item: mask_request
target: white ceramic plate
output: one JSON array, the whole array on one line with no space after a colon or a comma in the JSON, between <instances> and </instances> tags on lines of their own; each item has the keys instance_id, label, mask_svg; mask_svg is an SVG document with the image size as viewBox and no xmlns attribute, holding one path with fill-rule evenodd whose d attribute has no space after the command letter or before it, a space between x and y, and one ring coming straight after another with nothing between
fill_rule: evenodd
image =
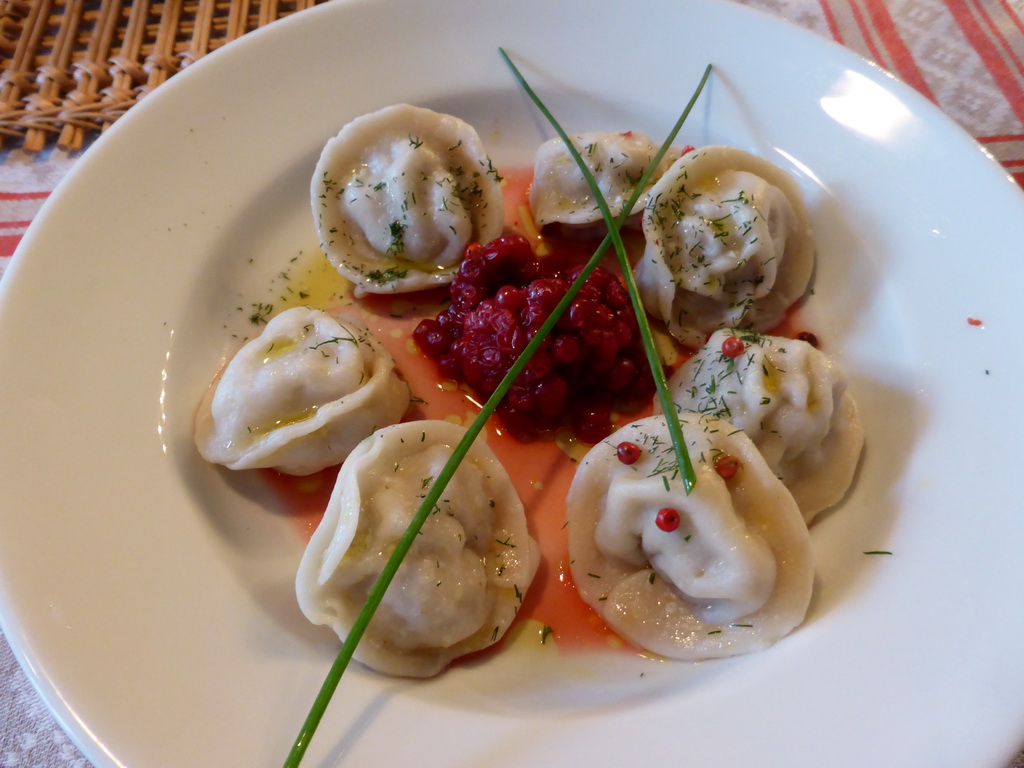
<instances>
[{"instance_id":1,"label":"white ceramic plate","mask_svg":"<svg viewBox=\"0 0 1024 768\"><path fill-rule=\"evenodd\" d=\"M202 389L247 322L235 308L262 300L272 276L298 251L316 246L305 190L320 147L348 119L389 103L408 101L460 115L478 127L500 167L525 164L548 131L514 83L495 50L505 46L569 130L643 130L660 141L710 61L717 69L681 140L732 143L767 157L794 172L807 193L821 250L810 314L847 367L866 422L868 444L853 496L814 528L818 578L808 621L779 645L763 654L697 666L647 662L643 678L627 665L568 658L563 666L515 650L424 684L381 679L354 667L345 678L307 757L308 766L613 766L665 762L727 766L1003 766L1024 738L1024 576L1022 503L1018 494L1021 360L1018 347L1022 196L995 164L923 99L842 49L758 14L720 2L505 1L337 1L253 34L171 80L89 150L39 214L1 285L0 310L0 604L5 634L49 705L97 766L275 766L281 763L336 650L332 634L306 625L295 605L291 583L303 540L252 478L204 466L191 445L191 416Z\"/></svg>"}]
</instances>

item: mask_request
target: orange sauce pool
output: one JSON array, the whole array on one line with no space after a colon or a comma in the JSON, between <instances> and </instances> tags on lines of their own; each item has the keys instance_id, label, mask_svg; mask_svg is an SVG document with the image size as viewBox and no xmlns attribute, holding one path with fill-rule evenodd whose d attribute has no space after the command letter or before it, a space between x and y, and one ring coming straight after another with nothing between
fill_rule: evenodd
<instances>
[{"instance_id":1,"label":"orange sauce pool","mask_svg":"<svg viewBox=\"0 0 1024 768\"><path fill-rule=\"evenodd\" d=\"M530 534L537 540L541 554L540 566L517 617L517 621L531 619L551 629L551 636L560 649L633 648L609 629L596 612L581 600L572 582L565 525L565 501L577 461L588 447L562 437L525 443L512 439L492 418L482 435L510 476L526 510ZM440 377L435 364L417 349L411 334L421 319L434 316L447 305L447 291L442 289L409 294L369 295L355 300L351 285L336 272L319 250L292 266L294 305L307 304L359 322L372 332L394 357L397 369L410 386L414 402L404 420L440 419L467 427L479 413L481 403L465 389ZM320 521L334 486L339 467L332 467L306 477L294 477L263 469L262 475L304 535L309 538ZM504 175L505 229L530 237L537 254L555 253L585 260L591 255L599 239L560 238L546 233L541 237L529 217L526 203L532 171L527 168ZM615 419L616 427L649 414L650 408ZM689 350L677 349L676 365L688 357ZM790 332L796 324L789 318L783 323ZM618 270L612 255L606 265Z\"/></svg>"},{"instance_id":2,"label":"orange sauce pool","mask_svg":"<svg viewBox=\"0 0 1024 768\"><path fill-rule=\"evenodd\" d=\"M493 418L482 435L510 476L526 510L530 534L537 540L541 553L540 566L517 617L517 621L531 619L551 629L551 637L561 649L621 647L625 645L579 597L570 577L564 503L574 472L576 460L586 449L565 437L522 443L505 434ZM417 349L411 334L421 319L434 316L447 305L447 290L433 290L410 294L353 296L351 284L338 274L319 250L291 266L294 304L308 304L363 324L384 344L395 360L398 371L410 386L414 403L404 419L441 419L467 427L479 413L481 402L456 383L441 378L434 363ZM332 467L306 477L287 476L271 470L260 470L263 477L305 537L310 537L320 521L334 486L339 467ZM591 255L597 240L555 240L548 234L541 238L530 220L526 203L532 171L525 169L504 175L504 189L506 230L528 236L539 255L554 251L585 259ZM629 420L647 414L633 412Z\"/></svg>"}]
</instances>

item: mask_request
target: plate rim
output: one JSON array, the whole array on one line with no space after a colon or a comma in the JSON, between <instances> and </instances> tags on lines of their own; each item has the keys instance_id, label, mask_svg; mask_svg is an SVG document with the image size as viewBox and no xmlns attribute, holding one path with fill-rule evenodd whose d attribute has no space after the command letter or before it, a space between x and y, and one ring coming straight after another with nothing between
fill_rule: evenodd
<instances>
[{"instance_id":1,"label":"plate rim","mask_svg":"<svg viewBox=\"0 0 1024 768\"><path fill-rule=\"evenodd\" d=\"M44 229L46 219L50 218L49 209L64 205L65 187L70 189L73 184L77 184L77 178L87 176L86 171L76 172L77 164L69 174L66 180L62 182L46 202L30 227L10 264L0 285L0 319L2 319L3 310L9 302L14 302L7 297L17 291L23 279L20 275L22 271L30 268L22 266L21 262L28 260L27 254L35 248L34 243L38 232ZM59 706L64 706L56 691L47 689L49 681L45 676L45 671L35 672L36 667L32 662L32 653L22 646L24 639L21 634L19 623L16 619L12 621L7 610L7 600L6 596L0 596L0 622L4 627L6 635L14 653L20 664L25 668L34 671L29 676L35 686L43 696L44 700L57 717L66 731L70 732L74 739L76 731L79 738L88 738L86 726L77 722L72 714L68 711L65 718L61 718L58 709L54 707L54 702ZM230 50L241 50L243 45L254 47L258 45L263 45L262 40L271 40L270 35L282 35L289 34L282 28L275 31L273 26L252 33L252 37L247 36L232 44L236 49L226 46L195 65L198 73L200 66L204 72L207 67L219 66L216 62L234 55ZM772 24L788 27L792 31L805 35L821 43L831 45L849 56L863 62L856 54L829 41L819 38L811 33L782 20L776 18L756 9L722 2L722 0L702 0L692 5L724 5L732 6L733 11L758 14ZM948 126L953 126L967 139L976 146L980 147L961 127L956 126L929 102L905 86L894 80L890 87L897 87L906 89L906 93L900 94L907 99L911 93L929 108L935 110L935 114L940 116L947 122ZM134 118L130 112L122 121L126 128L120 128L116 125L112 131L89 150L91 152L99 146L102 141L104 147L112 144L122 132L128 132L136 121L144 118ZM331 3L322 7L318 6L310 10L320 14L324 18L343 12ZM137 108L139 115L147 115L150 108L145 105L149 102L144 100ZM186 79L177 81L181 84L172 86L180 89L189 88L192 80ZM354 7L369 5L358 0L347 0L345 5ZM1007 173L999 169L999 175L1003 176L1012 187L1019 191ZM891 77L876 67L878 77ZM297 26L298 22L283 20L281 24L293 24ZM170 88L176 81L172 79L164 86ZM17 630L12 634L7 628L12 626ZM3 569L0 565L0 576L3 576ZM981 151L991 160L990 155ZM449 3L454 6L458 3ZM313 24L309 21L304 23ZM992 160L994 166L996 161Z\"/></svg>"}]
</instances>

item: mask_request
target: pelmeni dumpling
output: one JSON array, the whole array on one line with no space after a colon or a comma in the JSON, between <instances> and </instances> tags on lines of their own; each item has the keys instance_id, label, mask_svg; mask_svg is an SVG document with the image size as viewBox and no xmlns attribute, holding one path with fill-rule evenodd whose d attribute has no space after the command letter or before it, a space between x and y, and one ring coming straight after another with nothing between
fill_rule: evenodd
<instances>
[{"instance_id":1,"label":"pelmeni dumpling","mask_svg":"<svg viewBox=\"0 0 1024 768\"><path fill-rule=\"evenodd\" d=\"M584 177L563 141L557 137L542 144L535 155L534 175L529 197L531 212L538 226L554 223L582 225L603 221L602 214ZM594 132L570 135L571 141L592 173L613 215L618 216L659 149L644 134L636 132L616 133ZM651 185L681 154L680 148L670 148L651 177ZM630 214L643 210L647 195L641 195Z\"/></svg>"},{"instance_id":2,"label":"pelmeni dumpling","mask_svg":"<svg viewBox=\"0 0 1024 768\"><path fill-rule=\"evenodd\" d=\"M409 386L397 376L391 355L365 329L349 321L341 321L320 310L298 307L287 310L270 320L260 335L243 346L207 391L196 414L195 441L204 459L235 469L272 468L288 474L305 475L339 463L373 429L400 421L410 404Z\"/></svg>"},{"instance_id":3,"label":"pelmeni dumpling","mask_svg":"<svg viewBox=\"0 0 1024 768\"><path fill-rule=\"evenodd\" d=\"M712 335L704 346L675 372L668 383L677 408L723 418L745 432L759 449L770 467L790 490L808 523L820 512L841 500L852 481L863 443L863 428L842 367L808 342L735 330L721 330ZM740 355L731 358L723 352L723 343L732 337L745 347Z\"/></svg>"},{"instance_id":4,"label":"pelmeni dumpling","mask_svg":"<svg viewBox=\"0 0 1024 768\"><path fill-rule=\"evenodd\" d=\"M503 636L515 616L538 567L540 550L528 533L523 507L504 469L486 444L478 440L471 448L420 531L355 652L355 658L384 674L418 677L435 676L454 659L492 645ZM344 462L323 520L309 543L298 570L296 584L299 606L311 623L331 626L340 637L345 638L388 558L466 430L445 421L413 421L383 429L364 440Z\"/></svg>"},{"instance_id":5,"label":"pelmeni dumpling","mask_svg":"<svg viewBox=\"0 0 1024 768\"><path fill-rule=\"evenodd\" d=\"M469 242L488 242L501 234L504 222L503 197L498 178L475 130L461 119L402 103L356 118L325 145L311 181L312 210L323 250L342 275L354 282L356 295L415 291L452 282Z\"/></svg>"},{"instance_id":6,"label":"pelmeni dumpling","mask_svg":"<svg viewBox=\"0 0 1024 768\"><path fill-rule=\"evenodd\" d=\"M709 333L721 327L741 327L764 331L778 323L786 309L804 294L813 269L814 249L801 192L790 176L772 163L738 149L722 146L707 146L688 153L675 162L650 191L643 219L646 247L636 267L637 282L647 310L665 322L671 334L684 344L697 348Z\"/></svg>"},{"instance_id":7,"label":"pelmeni dumpling","mask_svg":"<svg viewBox=\"0 0 1024 768\"><path fill-rule=\"evenodd\" d=\"M591 449L577 470L567 498L569 550L572 577L581 596L616 632L635 645L666 657L691 661L728 656L764 649L785 636L804 619L812 592L813 566L809 532L790 493L772 473L749 438L723 421L695 414L681 414L681 423L697 477L691 493L686 495L678 475L674 450L663 415L645 418L625 426ZM616 445L630 441L642 449L638 462L626 465L617 458ZM729 456L739 460L739 470L727 481L715 468L716 458ZM675 510L679 526L666 530L657 523L660 510Z\"/></svg>"}]
</instances>

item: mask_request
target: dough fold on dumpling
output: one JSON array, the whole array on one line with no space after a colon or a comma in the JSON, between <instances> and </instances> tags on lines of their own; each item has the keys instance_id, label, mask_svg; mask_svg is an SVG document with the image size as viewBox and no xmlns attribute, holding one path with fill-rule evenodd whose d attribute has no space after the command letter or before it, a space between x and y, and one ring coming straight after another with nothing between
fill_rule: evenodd
<instances>
[{"instance_id":1,"label":"dough fold on dumpling","mask_svg":"<svg viewBox=\"0 0 1024 768\"><path fill-rule=\"evenodd\" d=\"M698 479L690 495L685 495L664 416L652 416L629 424L592 448L577 470L567 498L570 569L580 596L617 632L635 645L666 657L692 661L740 654L767 648L803 621L812 592L813 566L809 532L790 493L772 473L748 437L722 420L682 413L681 424ZM640 459L630 466L618 460L615 446L624 441L635 443L642 451ZM722 455L739 459L739 471L728 481L715 470L715 460ZM663 530L656 522L661 509L675 509L680 523L674 530Z\"/></svg>"},{"instance_id":2,"label":"dough fold on dumpling","mask_svg":"<svg viewBox=\"0 0 1024 768\"><path fill-rule=\"evenodd\" d=\"M273 468L287 474L306 475L340 463L371 430L400 421L411 402L408 385L398 377L392 356L366 329L351 321L341 321L320 310L298 306L285 311L270 320L259 336L244 344L208 389L195 414L195 443L205 460L235 469Z\"/></svg>"},{"instance_id":3,"label":"dough fold on dumpling","mask_svg":"<svg viewBox=\"0 0 1024 768\"><path fill-rule=\"evenodd\" d=\"M801 192L790 176L782 169L761 158L733 147L707 146L682 155L650 190L643 218L646 248L634 271L646 309L665 322L671 334L682 343L697 348L713 330L724 327L743 327L765 332L780 321L786 309L803 295L813 270L814 249Z\"/></svg>"},{"instance_id":4,"label":"dough fold on dumpling","mask_svg":"<svg viewBox=\"0 0 1024 768\"><path fill-rule=\"evenodd\" d=\"M838 363L808 342L726 328L713 334L702 348L673 374L668 384L677 408L724 418L749 436L765 458L769 467L791 491L808 524L817 514L840 501L851 484L863 443L863 430L854 399L848 390L846 375ZM723 342L734 335L744 346L743 353L731 358L723 352Z\"/></svg>"},{"instance_id":5,"label":"dough fold on dumpling","mask_svg":"<svg viewBox=\"0 0 1024 768\"><path fill-rule=\"evenodd\" d=\"M584 177L563 141L558 137L542 143L535 156L534 173L529 198L532 215L538 226L556 223L575 225L585 225L603 221L602 214ZM591 172L614 217L619 215L658 150L647 136L638 132L613 133L593 132L570 135L570 139ZM648 189L682 152L679 148L669 148L648 184ZM629 213L640 213L647 198L645 194L640 196Z\"/></svg>"},{"instance_id":6,"label":"dough fold on dumpling","mask_svg":"<svg viewBox=\"0 0 1024 768\"><path fill-rule=\"evenodd\" d=\"M322 249L339 272L355 284L355 294L409 292L451 283L462 260L466 246L472 242L488 242L501 234L504 222L503 197L499 179L474 128L458 118L401 103L354 119L324 146L311 182L312 210Z\"/></svg>"},{"instance_id":7,"label":"dough fold on dumpling","mask_svg":"<svg viewBox=\"0 0 1024 768\"><path fill-rule=\"evenodd\" d=\"M424 678L439 673L454 659L492 645L505 634L519 608L539 564L539 549L528 533L523 507L505 470L485 442L475 441L417 536L355 652L355 658L381 673ZM298 604L311 623L331 626L341 639L347 635L382 569L465 430L445 421L413 421L383 429L366 438L344 462L324 517L308 545L296 576Z\"/></svg>"}]
</instances>

